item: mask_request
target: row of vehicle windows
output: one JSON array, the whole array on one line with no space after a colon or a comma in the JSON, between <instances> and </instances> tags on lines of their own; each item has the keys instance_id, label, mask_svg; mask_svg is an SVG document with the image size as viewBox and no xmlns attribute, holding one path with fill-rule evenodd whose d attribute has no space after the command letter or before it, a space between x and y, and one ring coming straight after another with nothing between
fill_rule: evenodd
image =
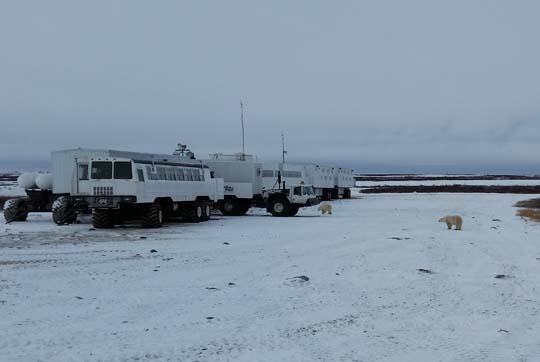
<instances>
[{"instance_id":1,"label":"row of vehicle windows","mask_svg":"<svg viewBox=\"0 0 540 362\"><path fill-rule=\"evenodd\" d=\"M297 178L301 178L302 176L302 172L300 171L286 171L288 170L282 171L282 177ZM262 172L262 176L265 177L277 177L279 171L275 170L263 170ZM344 174L352 174L352 170L340 170L339 173ZM334 177L333 173L332 175L326 176L325 175L321 176L324 179L330 180ZM332 170L328 169L321 168L322 171L325 172L325 170L331 171Z\"/></svg>"},{"instance_id":2,"label":"row of vehicle windows","mask_svg":"<svg viewBox=\"0 0 540 362\"><path fill-rule=\"evenodd\" d=\"M156 180L179 181L204 181L205 179L203 169L198 168L178 167L155 166L153 171L151 166L147 166L146 169L149 180Z\"/></svg>"},{"instance_id":3,"label":"row of vehicle windows","mask_svg":"<svg viewBox=\"0 0 540 362\"><path fill-rule=\"evenodd\" d=\"M91 165L90 179L133 179L132 171L131 162L127 161L117 161L113 163L112 161L93 161ZM78 176L79 180L89 180L89 165L86 163L82 163L78 165Z\"/></svg>"},{"instance_id":4,"label":"row of vehicle windows","mask_svg":"<svg viewBox=\"0 0 540 362\"><path fill-rule=\"evenodd\" d=\"M300 171L291 171L283 170L285 171L281 171L281 173L282 177L295 178L301 178L302 176L302 172ZM277 177L280 171L276 170L263 170L262 173L262 177Z\"/></svg>"}]
</instances>

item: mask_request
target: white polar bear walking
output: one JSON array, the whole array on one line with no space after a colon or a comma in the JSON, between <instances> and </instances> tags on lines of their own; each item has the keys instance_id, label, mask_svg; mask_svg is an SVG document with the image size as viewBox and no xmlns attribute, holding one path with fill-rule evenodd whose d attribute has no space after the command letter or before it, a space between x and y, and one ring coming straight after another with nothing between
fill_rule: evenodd
<instances>
[{"instance_id":1,"label":"white polar bear walking","mask_svg":"<svg viewBox=\"0 0 540 362\"><path fill-rule=\"evenodd\" d=\"M318 211L322 211L321 212L323 215L327 213L330 215L332 214L332 205L328 203L323 203L318 207Z\"/></svg>"},{"instance_id":2,"label":"white polar bear walking","mask_svg":"<svg viewBox=\"0 0 540 362\"><path fill-rule=\"evenodd\" d=\"M444 223L446 223L449 230L455 225L455 230L461 230L463 222L462 218L458 215L455 215L451 216L446 216L440 219L439 218L439 222Z\"/></svg>"}]
</instances>

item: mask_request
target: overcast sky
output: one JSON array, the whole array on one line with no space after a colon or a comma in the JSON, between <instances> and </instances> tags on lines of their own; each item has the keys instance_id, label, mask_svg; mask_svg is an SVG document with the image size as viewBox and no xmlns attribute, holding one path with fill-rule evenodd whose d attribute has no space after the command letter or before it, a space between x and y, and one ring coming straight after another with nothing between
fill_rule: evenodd
<instances>
[{"instance_id":1,"label":"overcast sky","mask_svg":"<svg viewBox=\"0 0 540 362\"><path fill-rule=\"evenodd\" d=\"M280 132L284 130L290 158L350 162L439 164L444 163L538 163L540 152L540 26L538 1L412 1L230 1L100 1L19 0L3 2L0 8L0 160L45 159L52 150L82 146L170 153L178 142L188 143L200 158L211 152L235 152L241 149L239 99L245 100L246 150L264 159L279 159L281 148Z\"/></svg>"}]
</instances>

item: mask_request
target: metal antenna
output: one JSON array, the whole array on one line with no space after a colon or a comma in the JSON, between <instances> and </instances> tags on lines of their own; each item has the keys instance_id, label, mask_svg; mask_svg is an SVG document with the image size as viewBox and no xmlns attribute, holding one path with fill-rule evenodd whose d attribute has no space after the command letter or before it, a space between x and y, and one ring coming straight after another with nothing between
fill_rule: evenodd
<instances>
[{"instance_id":1,"label":"metal antenna","mask_svg":"<svg viewBox=\"0 0 540 362\"><path fill-rule=\"evenodd\" d=\"M242 100L240 100L241 118L242 136L242 160L245 160L245 145L244 128L244 119L243 108L243 104Z\"/></svg>"},{"instance_id":2,"label":"metal antenna","mask_svg":"<svg viewBox=\"0 0 540 362\"><path fill-rule=\"evenodd\" d=\"M285 149L284 135L283 131L281 134L282 142L282 163L285 163L285 154L288 152Z\"/></svg>"}]
</instances>

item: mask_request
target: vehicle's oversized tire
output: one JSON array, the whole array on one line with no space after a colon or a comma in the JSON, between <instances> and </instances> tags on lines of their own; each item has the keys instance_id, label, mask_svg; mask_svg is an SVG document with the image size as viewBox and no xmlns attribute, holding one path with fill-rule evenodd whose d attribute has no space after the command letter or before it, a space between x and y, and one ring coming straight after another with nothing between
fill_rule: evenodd
<instances>
[{"instance_id":1,"label":"vehicle's oversized tire","mask_svg":"<svg viewBox=\"0 0 540 362\"><path fill-rule=\"evenodd\" d=\"M29 209L28 201L24 198L19 198L17 199L10 199L5 202L4 207L4 216L6 223L22 221L26 221L28 215Z\"/></svg>"},{"instance_id":2,"label":"vehicle's oversized tire","mask_svg":"<svg viewBox=\"0 0 540 362\"><path fill-rule=\"evenodd\" d=\"M269 210L272 215L273 216L282 217L289 216L289 214L291 206L288 200L287 200L283 198L276 198L272 200L271 199Z\"/></svg>"},{"instance_id":3,"label":"vehicle's oversized tire","mask_svg":"<svg viewBox=\"0 0 540 362\"><path fill-rule=\"evenodd\" d=\"M205 203L203 207L203 220L201 221L206 221L210 220L211 216L211 207L210 203Z\"/></svg>"},{"instance_id":4,"label":"vehicle's oversized tire","mask_svg":"<svg viewBox=\"0 0 540 362\"><path fill-rule=\"evenodd\" d=\"M190 205L189 207L186 211L185 216L185 220L192 223L196 223L208 220L209 216L205 215L206 207L207 203L197 201Z\"/></svg>"},{"instance_id":5,"label":"vehicle's oversized tire","mask_svg":"<svg viewBox=\"0 0 540 362\"><path fill-rule=\"evenodd\" d=\"M236 216L237 211L238 207L238 200L236 199L226 199L219 203L219 209L223 215L228 216Z\"/></svg>"},{"instance_id":6,"label":"vehicle's oversized tire","mask_svg":"<svg viewBox=\"0 0 540 362\"><path fill-rule=\"evenodd\" d=\"M107 209L94 209L92 215L92 220L94 228L99 229L113 228L115 224L114 221L114 216L112 211Z\"/></svg>"},{"instance_id":7,"label":"vehicle's oversized tire","mask_svg":"<svg viewBox=\"0 0 540 362\"><path fill-rule=\"evenodd\" d=\"M219 203L219 209L223 215L230 216L240 216L245 215L251 206L249 202L245 200L233 199L227 199Z\"/></svg>"},{"instance_id":8,"label":"vehicle's oversized tire","mask_svg":"<svg viewBox=\"0 0 540 362\"><path fill-rule=\"evenodd\" d=\"M150 228L158 228L162 226L163 222L163 212L159 204L155 203L151 204L145 206L141 218L141 223L143 227Z\"/></svg>"},{"instance_id":9,"label":"vehicle's oversized tire","mask_svg":"<svg viewBox=\"0 0 540 362\"><path fill-rule=\"evenodd\" d=\"M53 202L52 208L52 212L53 220L57 225L61 225L72 224L76 221L77 215L74 206L68 197L64 196L61 196Z\"/></svg>"}]
</instances>

